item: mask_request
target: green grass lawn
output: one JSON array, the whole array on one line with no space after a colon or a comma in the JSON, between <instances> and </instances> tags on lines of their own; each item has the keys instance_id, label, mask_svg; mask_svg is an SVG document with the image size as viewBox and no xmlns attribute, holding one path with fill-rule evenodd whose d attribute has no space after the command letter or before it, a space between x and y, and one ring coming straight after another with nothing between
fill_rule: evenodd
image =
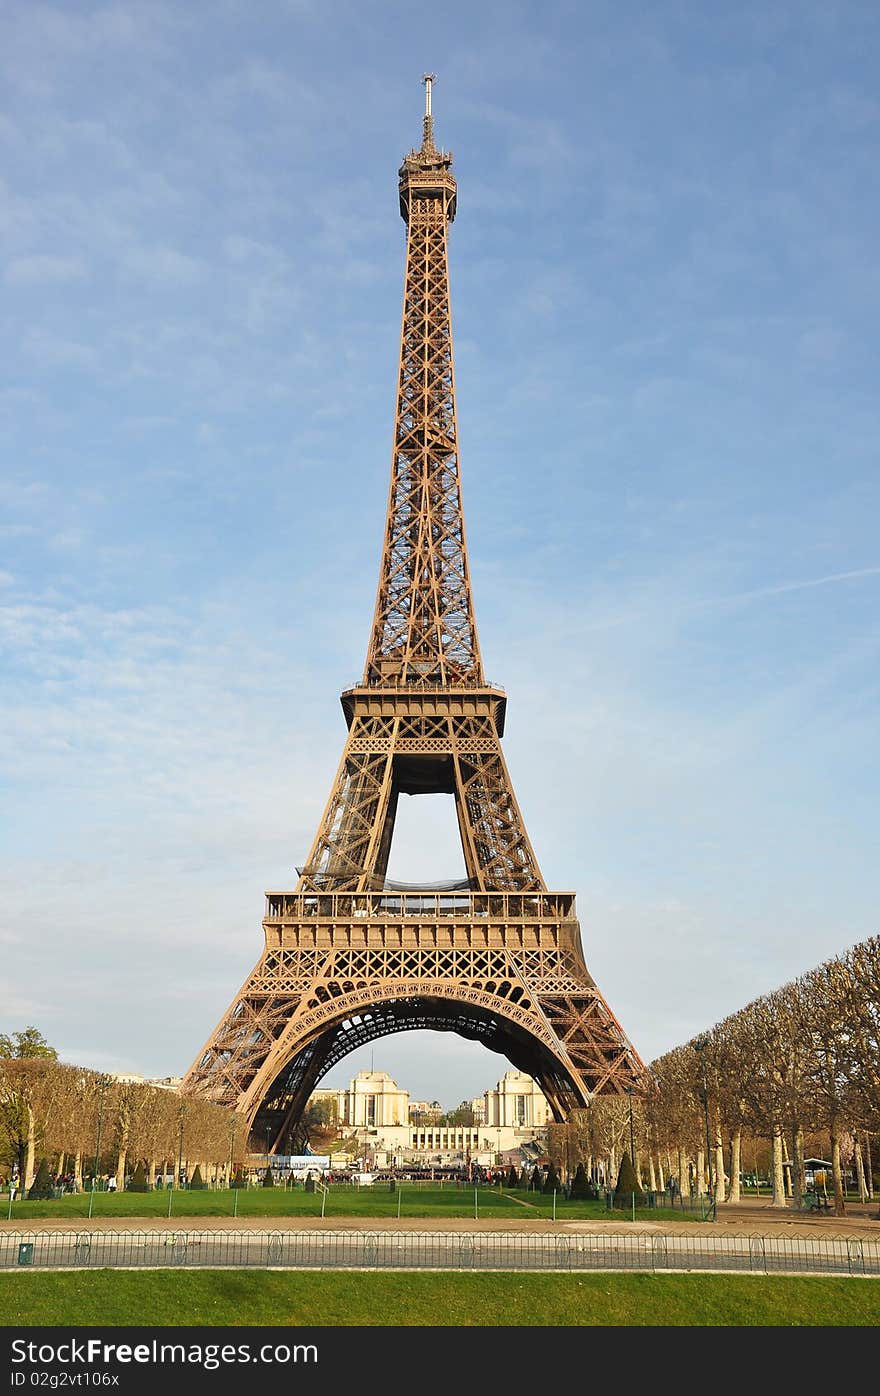
<instances>
[{"instance_id":1,"label":"green grass lawn","mask_svg":"<svg viewBox=\"0 0 880 1396\"><path fill-rule=\"evenodd\" d=\"M90 1202L92 1218L131 1217L167 1218L172 1217L312 1217L321 1215L322 1194L306 1192L302 1187L293 1189L253 1187L235 1192L228 1190L185 1190L111 1193L71 1194L47 1201L19 1200L12 1204L11 1221L20 1228L43 1218L88 1218ZM475 1218L475 1191L471 1186L402 1184L394 1193L385 1184L362 1188L351 1185L332 1185L324 1203L325 1217L351 1216L385 1218ZM553 1219L553 1197L526 1190L511 1190L495 1188L478 1188L476 1195L476 1213L479 1218ZM631 1210L608 1212L604 1202L568 1201L557 1195L555 1216L559 1219L612 1219L623 1222L633 1220ZM653 1220L693 1220L693 1213L661 1208L636 1211L637 1218L649 1217ZM0 1212L0 1225L5 1224L9 1215L8 1199Z\"/></svg>"},{"instance_id":2,"label":"green grass lawn","mask_svg":"<svg viewBox=\"0 0 880 1396\"><path fill-rule=\"evenodd\" d=\"M876 1326L880 1321L880 1282L869 1279L705 1275L511 1274L347 1273L252 1271L212 1271L142 1272L99 1270L89 1272L0 1274L0 1327L61 1326L370 1326Z\"/></svg>"}]
</instances>

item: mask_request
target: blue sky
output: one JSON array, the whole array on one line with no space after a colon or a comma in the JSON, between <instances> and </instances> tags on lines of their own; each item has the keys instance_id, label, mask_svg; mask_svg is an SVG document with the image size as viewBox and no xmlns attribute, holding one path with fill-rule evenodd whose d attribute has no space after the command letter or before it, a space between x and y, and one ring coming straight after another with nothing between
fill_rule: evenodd
<instances>
[{"instance_id":1,"label":"blue sky","mask_svg":"<svg viewBox=\"0 0 880 1396\"><path fill-rule=\"evenodd\" d=\"M422 72L435 71L436 139L453 153L460 205L450 244L462 473L478 627L487 673L510 693L505 755L547 883L576 891L588 966L645 1060L877 930L880 598L878 427L878 9L870 3L541 3L423 6L302 0L154 3L5 3L0 71L0 783L0 1022L7 1032L35 1022L67 1059L100 1068L177 1075L188 1066L260 954L264 890L292 886L321 814L345 734L337 694L361 673L375 593L390 458L404 250L395 174L421 129ZM414 1094L453 1104L494 1084L506 1063L451 1036L391 1038L347 1059L327 1080L340 1083L372 1059ZM451 805L442 799L403 801L391 869L398 877L437 878L460 867Z\"/></svg>"}]
</instances>

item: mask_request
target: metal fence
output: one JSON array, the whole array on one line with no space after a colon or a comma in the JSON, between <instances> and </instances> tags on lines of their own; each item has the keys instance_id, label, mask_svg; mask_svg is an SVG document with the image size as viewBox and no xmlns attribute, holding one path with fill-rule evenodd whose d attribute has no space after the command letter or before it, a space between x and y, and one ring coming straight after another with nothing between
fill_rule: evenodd
<instances>
[{"instance_id":1,"label":"metal fence","mask_svg":"<svg viewBox=\"0 0 880 1396\"><path fill-rule=\"evenodd\" d=\"M880 1276L880 1241L821 1237L811 1238L665 1234L538 1234L365 1231L207 1231L162 1229L149 1231L34 1231L0 1234L0 1269L173 1268L245 1268L478 1271L642 1271L699 1271Z\"/></svg>"}]
</instances>

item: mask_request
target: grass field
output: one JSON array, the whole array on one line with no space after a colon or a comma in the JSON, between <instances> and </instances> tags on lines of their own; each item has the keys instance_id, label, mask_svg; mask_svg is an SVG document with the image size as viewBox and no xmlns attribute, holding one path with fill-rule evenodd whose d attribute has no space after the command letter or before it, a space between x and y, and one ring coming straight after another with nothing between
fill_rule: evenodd
<instances>
[{"instance_id":1,"label":"grass field","mask_svg":"<svg viewBox=\"0 0 880 1396\"><path fill-rule=\"evenodd\" d=\"M191 1271L139 1273L99 1270L72 1274L32 1273L0 1274L0 1326L346 1326L876 1326L880 1321L880 1283L871 1279L702 1275L639 1275L347 1273L252 1271Z\"/></svg>"},{"instance_id":2,"label":"grass field","mask_svg":"<svg viewBox=\"0 0 880 1396\"><path fill-rule=\"evenodd\" d=\"M127 1217L292 1217L321 1216L323 1203L325 1216L459 1218L493 1218L552 1219L554 1206L552 1197L529 1191L460 1186L415 1183L404 1184L392 1193L386 1184L362 1188L349 1185L333 1184L325 1200L319 1192L308 1193L302 1188L291 1189L255 1187L234 1192L227 1190L176 1190L135 1193L70 1194L46 1201L19 1200L12 1204L11 1222L28 1227L35 1220L49 1218L88 1218L90 1203L92 1218ZM632 1220L631 1210L608 1212L604 1202L569 1202L557 1195L556 1218ZM675 1209L637 1209L637 1217L649 1216L655 1220L693 1220L694 1214ZM8 1201L0 1213L0 1226L9 1218Z\"/></svg>"}]
</instances>

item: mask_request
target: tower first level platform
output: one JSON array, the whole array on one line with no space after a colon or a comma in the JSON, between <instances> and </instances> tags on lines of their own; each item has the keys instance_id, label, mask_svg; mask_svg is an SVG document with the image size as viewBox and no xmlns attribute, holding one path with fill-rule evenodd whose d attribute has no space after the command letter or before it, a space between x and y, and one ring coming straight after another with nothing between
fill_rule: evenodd
<instances>
[{"instance_id":1,"label":"tower first level platform","mask_svg":"<svg viewBox=\"0 0 880 1396\"><path fill-rule=\"evenodd\" d=\"M188 1087L239 1109L259 1136L283 1153L285 1136L320 1078L351 1051L387 1034L419 1028L453 1031L498 1052L537 1081L559 1121L597 1094L641 1087L644 1068L595 985L584 961L573 893L390 889L370 892L302 891L267 893L264 953L199 1061L189 1072Z\"/></svg>"}]
</instances>

